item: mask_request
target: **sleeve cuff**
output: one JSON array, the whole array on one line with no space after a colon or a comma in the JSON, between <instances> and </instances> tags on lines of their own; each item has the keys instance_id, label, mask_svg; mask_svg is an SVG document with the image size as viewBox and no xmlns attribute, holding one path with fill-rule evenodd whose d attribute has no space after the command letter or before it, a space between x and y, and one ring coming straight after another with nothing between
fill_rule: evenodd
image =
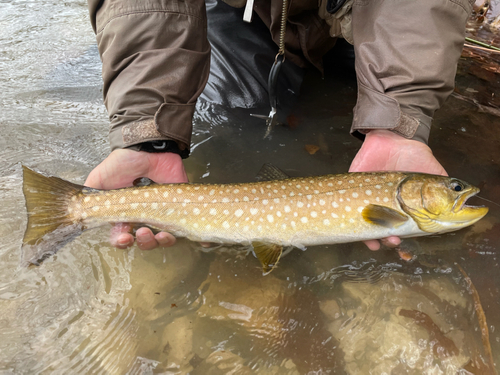
<instances>
[{"instance_id":1,"label":"sleeve cuff","mask_svg":"<svg viewBox=\"0 0 500 375\"><path fill-rule=\"evenodd\" d=\"M371 130L382 129L389 130L408 139L412 139L427 144L430 131L430 124L432 119L425 115L413 116L403 110L397 100L388 95L376 91L364 85L358 81L358 94L357 103L354 109L354 114L353 123L351 129L351 134L360 139L364 139L364 135Z\"/></svg>"},{"instance_id":2,"label":"sleeve cuff","mask_svg":"<svg viewBox=\"0 0 500 375\"><path fill-rule=\"evenodd\" d=\"M155 114L154 118L141 119L124 125L112 126L109 135L111 150L122 148L138 149L138 145L145 142L164 140L173 140L177 142L181 150L188 149L189 151L192 129L192 120L195 108L195 103L181 104L171 103L163 103Z\"/></svg>"}]
</instances>

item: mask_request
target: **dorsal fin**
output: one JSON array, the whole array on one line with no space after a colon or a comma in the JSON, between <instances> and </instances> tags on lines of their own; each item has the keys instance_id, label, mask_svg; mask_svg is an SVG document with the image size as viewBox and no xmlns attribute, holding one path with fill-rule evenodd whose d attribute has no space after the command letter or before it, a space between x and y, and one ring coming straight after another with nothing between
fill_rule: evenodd
<instances>
[{"instance_id":1,"label":"dorsal fin","mask_svg":"<svg viewBox=\"0 0 500 375\"><path fill-rule=\"evenodd\" d=\"M269 163L265 163L262 167L255 178L259 181L264 181L281 180L286 179L291 177L287 175L287 174L277 167Z\"/></svg>"}]
</instances>

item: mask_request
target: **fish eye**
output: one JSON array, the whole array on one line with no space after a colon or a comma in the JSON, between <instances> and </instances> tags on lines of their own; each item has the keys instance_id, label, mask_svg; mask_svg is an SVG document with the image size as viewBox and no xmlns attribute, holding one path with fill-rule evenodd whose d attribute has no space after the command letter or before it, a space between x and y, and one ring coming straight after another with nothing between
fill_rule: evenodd
<instances>
[{"instance_id":1,"label":"fish eye","mask_svg":"<svg viewBox=\"0 0 500 375\"><path fill-rule=\"evenodd\" d=\"M451 183L451 187L454 191L459 192L465 189L464 185L460 182L459 181L455 181Z\"/></svg>"}]
</instances>

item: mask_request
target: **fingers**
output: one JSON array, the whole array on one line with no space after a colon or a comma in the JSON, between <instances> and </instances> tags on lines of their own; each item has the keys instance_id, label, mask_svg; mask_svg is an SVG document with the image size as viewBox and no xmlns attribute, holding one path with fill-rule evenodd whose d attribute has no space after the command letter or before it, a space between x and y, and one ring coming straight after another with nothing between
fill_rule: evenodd
<instances>
[{"instance_id":1,"label":"fingers","mask_svg":"<svg viewBox=\"0 0 500 375\"><path fill-rule=\"evenodd\" d=\"M125 249L132 246L136 240L138 247L142 250L150 250L160 246L161 247L169 247L175 244L176 239L172 234L165 232L161 232L154 235L150 229L145 227L141 228L136 231L136 238L131 234L133 227L130 223L117 223L111 228L110 242L112 246L121 249Z\"/></svg>"},{"instance_id":2,"label":"fingers","mask_svg":"<svg viewBox=\"0 0 500 375\"><path fill-rule=\"evenodd\" d=\"M172 234L165 232L160 232L155 235L155 238L158 243L159 246L164 247L169 247L174 245L176 241L176 239Z\"/></svg>"},{"instance_id":3,"label":"fingers","mask_svg":"<svg viewBox=\"0 0 500 375\"><path fill-rule=\"evenodd\" d=\"M368 240L363 242L365 243L365 244L370 250L375 251L379 250L380 248L380 244L378 240Z\"/></svg>"},{"instance_id":4,"label":"fingers","mask_svg":"<svg viewBox=\"0 0 500 375\"><path fill-rule=\"evenodd\" d=\"M130 233L132 230L132 225L127 223L119 223L112 226L110 237L110 241L111 245L117 248L124 249L128 248L134 244L134 236Z\"/></svg>"},{"instance_id":5,"label":"fingers","mask_svg":"<svg viewBox=\"0 0 500 375\"><path fill-rule=\"evenodd\" d=\"M388 237L383 239L381 239L382 246L383 245L390 248L394 248L400 245L401 244L401 240L399 237L393 236Z\"/></svg>"},{"instance_id":6,"label":"fingers","mask_svg":"<svg viewBox=\"0 0 500 375\"><path fill-rule=\"evenodd\" d=\"M136 230L136 239L138 247L142 250L151 250L159 246L164 247L168 247L174 245L176 241L175 237L171 234L166 232L161 232L155 235L152 232L149 228L144 227Z\"/></svg>"},{"instance_id":7,"label":"fingers","mask_svg":"<svg viewBox=\"0 0 500 375\"><path fill-rule=\"evenodd\" d=\"M400 245L402 240L398 237L394 236L391 236L380 240L372 240L364 241L365 244L370 250L375 251L379 250L381 246L381 244L385 246L390 248L394 248Z\"/></svg>"}]
</instances>

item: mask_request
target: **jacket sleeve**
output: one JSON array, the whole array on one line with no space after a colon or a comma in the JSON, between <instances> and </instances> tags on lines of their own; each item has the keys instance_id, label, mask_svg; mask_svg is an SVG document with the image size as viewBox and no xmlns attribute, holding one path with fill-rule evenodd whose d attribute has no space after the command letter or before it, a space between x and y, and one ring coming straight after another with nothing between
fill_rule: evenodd
<instances>
[{"instance_id":1,"label":"jacket sleeve","mask_svg":"<svg viewBox=\"0 0 500 375\"><path fill-rule=\"evenodd\" d=\"M134 0L88 0L91 22L97 37L98 48L103 65L102 69L104 101L108 111L111 123L109 136L112 149L129 147L133 148L140 143L159 140L175 140L181 150L189 149L192 127L192 119L196 101L204 87L209 75L210 51L206 30L207 23L204 0L187 0L179 1L157 0L140 1Z\"/></svg>"},{"instance_id":2,"label":"jacket sleeve","mask_svg":"<svg viewBox=\"0 0 500 375\"><path fill-rule=\"evenodd\" d=\"M465 36L465 25L472 8L473 0L354 0L352 17L353 25L353 37L356 59L356 71L358 79L358 95L351 132L362 139L368 131L376 129L388 129L407 138L427 143L433 114L453 91L457 63L461 53Z\"/></svg>"}]
</instances>

